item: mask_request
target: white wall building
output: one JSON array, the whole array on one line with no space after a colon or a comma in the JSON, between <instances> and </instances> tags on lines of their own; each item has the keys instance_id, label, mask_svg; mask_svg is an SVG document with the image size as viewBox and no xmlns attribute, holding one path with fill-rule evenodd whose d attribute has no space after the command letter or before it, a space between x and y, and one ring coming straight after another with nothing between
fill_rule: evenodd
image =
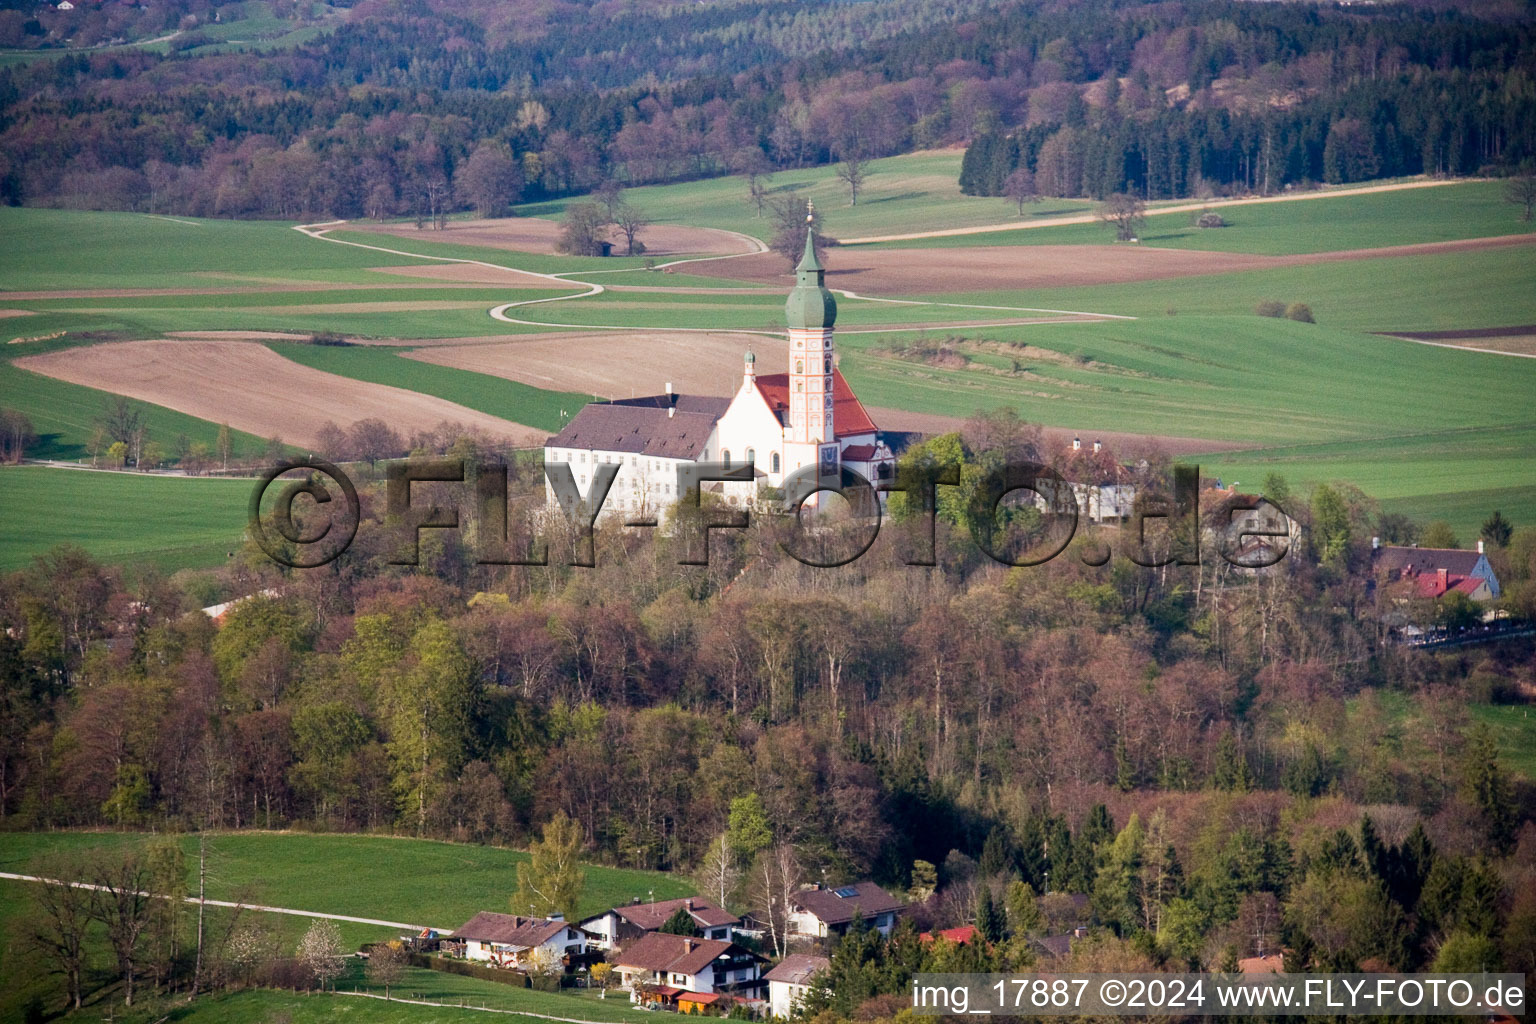
<instances>
[{"instance_id":1,"label":"white wall building","mask_svg":"<svg viewBox=\"0 0 1536 1024\"><path fill-rule=\"evenodd\" d=\"M826 957L803 954L790 954L763 977L768 985L768 996L770 1016L787 1020L796 1013L811 987L810 982L816 975L829 970L830 962Z\"/></svg>"},{"instance_id":2,"label":"white wall building","mask_svg":"<svg viewBox=\"0 0 1536 1024\"><path fill-rule=\"evenodd\" d=\"M836 307L808 232L805 253L796 271L797 281L785 304L791 351L785 373L758 374L754 353L745 352L742 382L731 399L675 394L669 383L664 394L585 406L545 448L546 464L568 462L584 500L589 492L598 465L618 463L618 474L602 506L602 514L620 514L626 519L657 517L678 500L677 468L692 462L721 462L735 467L752 462L755 482L705 485L734 505L754 503L762 487L781 488L788 475L806 466L816 466L821 476L836 475L842 465L853 469L877 486L893 474L898 436L881 433L836 366L834 331ZM548 500L555 503L553 487L547 488Z\"/></svg>"}]
</instances>

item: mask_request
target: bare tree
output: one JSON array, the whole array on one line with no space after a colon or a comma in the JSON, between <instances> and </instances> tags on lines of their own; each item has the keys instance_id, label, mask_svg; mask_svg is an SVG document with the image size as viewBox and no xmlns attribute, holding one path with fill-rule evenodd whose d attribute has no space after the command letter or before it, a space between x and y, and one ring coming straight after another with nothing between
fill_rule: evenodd
<instances>
[{"instance_id":1,"label":"bare tree","mask_svg":"<svg viewBox=\"0 0 1536 1024\"><path fill-rule=\"evenodd\" d=\"M649 220L636 208L626 203L620 203L613 213L614 222L625 239L628 256L641 255L645 250L645 244L638 239L639 232L650 224Z\"/></svg>"},{"instance_id":2,"label":"bare tree","mask_svg":"<svg viewBox=\"0 0 1536 1024\"><path fill-rule=\"evenodd\" d=\"M748 190L748 197L759 217L762 215L767 195L766 185L771 178L771 164L766 155L760 147L754 145L743 148L732 157L732 169L746 179Z\"/></svg>"},{"instance_id":3,"label":"bare tree","mask_svg":"<svg viewBox=\"0 0 1536 1024\"><path fill-rule=\"evenodd\" d=\"M591 199L601 208L608 222L615 222L618 218L618 211L624 204L624 186L613 179L607 179L599 184L592 192Z\"/></svg>"},{"instance_id":4,"label":"bare tree","mask_svg":"<svg viewBox=\"0 0 1536 1024\"><path fill-rule=\"evenodd\" d=\"M787 951L790 909L794 895L798 891L802 875L797 850L789 843L777 843L759 852L752 873L752 903L763 915L762 919L768 928L776 956L782 956Z\"/></svg>"},{"instance_id":5,"label":"bare tree","mask_svg":"<svg viewBox=\"0 0 1536 1024\"><path fill-rule=\"evenodd\" d=\"M1042 198L1036 186L1034 174L1027 167L1018 167L1004 180L1003 195L1016 204L1019 216L1023 215L1026 204L1041 202Z\"/></svg>"},{"instance_id":6,"label":"bare tree","mask_svg":"<svg viewBox=\"0 0 1536 1024\"><path fill-rule=\"evenodd\" d=\"M789 195L768 201L775 229L769 245L771 249L785 258L791 268L798 264L804 250L807 225L812 229L818 259L821 255L827 240L819 232L820 214L813 209L805 198L797 195Z\"/></svg>"},{"instance_id":7,"label":"bare tree","mask_svg":"<svg viewBox=\"0 0 1536 1024\"><path fill-rule=\"evenodd\" d=\"M1108 197L1099 209L1098 216L1101 221L1115 227L1118 241L1131 241L1137 238L1140 231L1145 224L1145 203L1137 197L1123 193L1114 193Z\"/></svg>"},{"instance_id":8,"label":"bare tree","mask_svg":"<svg viewBox=\"0 0 1536 1024\"><path fill-rule=\"evenodd\" d=\"M142 409L127 398L121 395L109 397L106 401L100 423L110 441L122 443L131 449L142 428Z\"/></svg>"},{"instance_id":9,"label":"bare tree","mask_svg":"<svg viewBox=\"0 0 1536 1024\"><path fill-rule=\"evenodd\" d=\"M718 906L724 909L730 896L735 890L741 879L741 871L737 863L736 853L731 844L727 833L723 833L713 840L699 869L698 880L701 890L716 900Z\"/></svg>"},{"instance_id":10,"label":"bare tree","mask_svg":"<svg viewBox=\"0 0 1536 1024\"><path fill-rule=\"evenodd\" d=\"M76 885L45 883L35 887L32 894L36 912L32 917L32 930L27 937L30 947L48 963L50 972L64 975L69 1001L78 1010L82 1002L83 976L87 961L86 942L92 919L93 894L90 890ZM83 874L83 867L79 861L55 858L48 863L49 873L68 877Z\"/></svg>"},{"instance_id":11,"label":"bare tree","mask_svg":"<svg viewBox=\"0 0 1536 1024\"><path fill-rule=\"evenodd\" d=\"M1505 189L1505 197L1508 202L1523 207L1522 221L1529 222L1536 213L1536 175L1525 174L1508 180Z\"/></svg>"},{"instance_id":12,"label":"bare tree","mask_svg":"<svg viewBox=\"0 0 1536 1024\"><path fill-rule=\"evenodd\" d=\"M567 208L557 246L560 252L573 255L590 256L602 256L606 228L610 220L605 217L603 208L598 203L587 201L573 203Z\"/></svg>"},{"instance_id":13,"label":"bare tree","mask_svg":"<svg viewBox=\"0 0 1536 1024\"><path fill-rule=\"evenodd\" d=\"M836 170L837 177L848 187L850 194L850 206L856 206L859 194L865 182L867 170L867 159L854 149L843 153Z\"/></svg>"},{"instance_id":14,"label":"bare tree","mask_svg":"<svg viewBox=\"0 0 1536 1024\"><path fill-rule=\"evenodd\" d=\"M0 458L18 464L22 459L26 449L35 439L34 428L29 418L19 411L11 410L0 410Z\"/></svg>"},{"instance_id":15,"label":"bare tree","mask_svg":"<svg viewBox=\"0 0 1536 1024\"><path fill-rule=\"evenodd\" d=\"M385 1000L389 999L392 986L398 983L403 975L407 957L404 946L399 939L375 945L370 952L366 971L368 979L375 984L382 985L385 990Z\"/></svg>"},{"instance_id":16,"label":"bare tree","mask_svg":"<svg viewBox=\"0 0 1536 1024\"><path fill-rule=\"evenodd\" d=\"M148 892L153 880L147 861L135 850L116 855L105 854L96 862L90 875L93 885L92 916L104 926L124 987L125 1005L132 1005L140 961L143 955L142 940L151 919L152 898Z\"/></svg>"}]
</instances>

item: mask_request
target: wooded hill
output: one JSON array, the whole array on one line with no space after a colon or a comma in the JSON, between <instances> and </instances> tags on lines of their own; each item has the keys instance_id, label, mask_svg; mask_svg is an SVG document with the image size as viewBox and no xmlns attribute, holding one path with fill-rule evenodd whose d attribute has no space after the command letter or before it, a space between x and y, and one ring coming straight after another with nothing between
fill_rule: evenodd
<instances>
[{"instance_id":1,"label":"wooded hill","mask_svg":"<svg viewBox=\"0 0 1536 1024\"><path fill-rule=\"evenodd\" d=\"M1019 163L1035 170L1048 193L1097 195L1124 189L1150 196L1280 187L1291 182L1507 169L1536 157L1536 49L1528 10L1495 5L1464 11L1406 4L1344 8L1227 2L1130 4L1115 0L1071 4L975 0L939 7L910 0L873 4L560 5L512 14L507 6L381 2L356 5L334 30L301 45L244 54L172 41L169 52L120 48L17 62L0 71L0 190L5 201L230 216L409 214L456 187L452 205L504 210L517 199L586 190L607 179L640 184L974 142L966 170L967 190L991 195ZM0 38L13 43L52 41L48 27L11 26L0 17ZM495 173L463 174L477 149Z\"/></svg>"}]
</instances>

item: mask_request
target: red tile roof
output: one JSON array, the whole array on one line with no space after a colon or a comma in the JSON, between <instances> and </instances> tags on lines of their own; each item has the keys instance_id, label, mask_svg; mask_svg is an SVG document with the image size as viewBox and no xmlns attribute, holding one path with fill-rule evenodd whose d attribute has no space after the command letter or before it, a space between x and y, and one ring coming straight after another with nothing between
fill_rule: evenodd
<instances>
[{"instance_id":1,"label":"red tile roof","mask_svg":"<svg viewBox=\"0 0 1536 1024\"><path fill-rule=\"evenodd\" d=\"M842 451L841 456L844 461L859 462L866 462L871 460L875 457L876 445L861 444L863 445L850 445Z\"/></svg>"},{"instance_id":2,"label":"red tile roof","mask_svg":"<svg viewBox=\"0 0 1536 1024\"><path fill-rule=\"evenodd\" d=\"M838 369L833 370L834 423L837 438L876 432L877 427ZM758 390L782 424L787 424L789 389L789 374L756 375L755 380Z\"/></svg>"},{"instance_id":3,"label":"red tile roof","mask_svg":"<svg viewBox=\"0 0 1536 1024\"><path fill-rule=\"evenodd\" d=\"M936 933L924 932L920 934L920 940L930 942L939 938L962 945L975 940L978 936L977 930L973 924L942 930Z\"/></svg>"}]
</instances>

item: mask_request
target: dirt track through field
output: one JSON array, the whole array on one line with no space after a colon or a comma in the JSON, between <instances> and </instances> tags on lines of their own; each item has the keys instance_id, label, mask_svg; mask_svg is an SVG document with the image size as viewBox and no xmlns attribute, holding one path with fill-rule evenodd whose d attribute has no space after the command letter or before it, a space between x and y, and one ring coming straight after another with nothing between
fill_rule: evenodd
<instances>
[{"instance_id":1,"label":"dirt track through field","mask_svg":"<svg viewBox=\"0 0 1536 1024\"><path fill-rule=\"evenodd\" d=\"M826 251L828 287L887 295L939 294L1088 286L1181 278L1324 263L1449 253L1536 244L1536 233L1343 251L1275 256L1125 245L1038 245L961 247L937 249L859 249L835 247ZM790 279L781 256L769 253L726 260L689 263L687 273L787 287Z\"/></svg>"},{"instance_id":2,"label":"dirt track through field","mask_svg":"<svg viewBox=\"0 0 1536 1024\"><path fill-rule=\"evenodd\" d=\"M17 366L51 377L156 404L263 437L279 436L291 443L312 447L320 429L328 420L344 427L363 418L378 417L404 434L432 429L444 421L459 423L520 444L539 444L548 433L413 391L346 378L297 364L252 341L150 340L112 343L68 349L14 360Z\"/></svg>"}]
</instances>

